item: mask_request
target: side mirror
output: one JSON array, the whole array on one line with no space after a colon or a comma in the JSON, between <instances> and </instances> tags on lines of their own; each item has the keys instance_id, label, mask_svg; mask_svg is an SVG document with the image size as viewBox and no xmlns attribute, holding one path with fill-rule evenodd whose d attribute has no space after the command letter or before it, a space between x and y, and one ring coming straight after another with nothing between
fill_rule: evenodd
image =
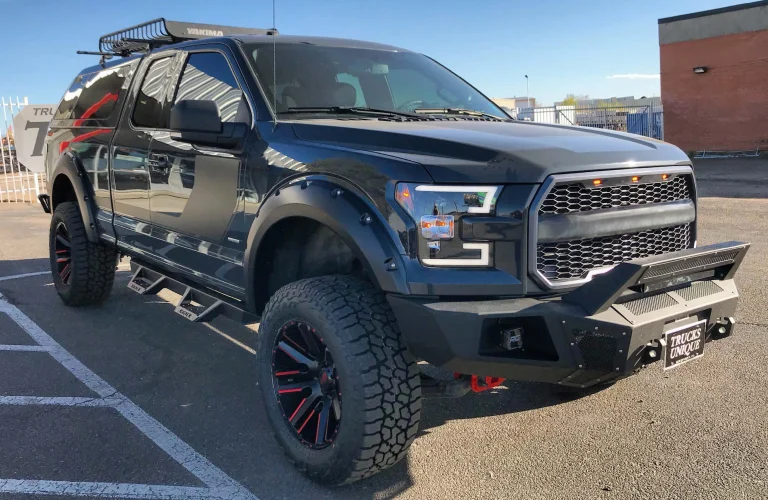
<instances>
[{"instance_id":1,"label":"side mirror","mask_svg":"<svg viewBox=\"0 0 768 500\"><path fill-rule=\"evenodd\" d=\"M212 100L182 100L172 106L170 116L170 129L175 131L217 134L222 133L222 122L220 112L217 103Z\"/></svg>"}]
</instances>

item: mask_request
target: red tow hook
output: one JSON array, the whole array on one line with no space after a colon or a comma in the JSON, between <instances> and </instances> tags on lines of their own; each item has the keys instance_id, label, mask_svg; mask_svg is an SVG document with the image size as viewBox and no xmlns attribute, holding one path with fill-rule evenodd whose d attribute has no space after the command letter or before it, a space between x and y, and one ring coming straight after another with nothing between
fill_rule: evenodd
<instances>
[{"instance_id":1,"label":"red tow hook","mask_svg":"<svg viewBox=\"0 0 768 500\"><path fill-rule=\"evenodd\" d=\"M505 380L505 378L497 377L480 377L476 375L470 375L470 386L473 392L478 393L492 389L502 384ZM455 371L454 376L455 379L459 379L466 376Z\"/></svg>"}]
</instances>

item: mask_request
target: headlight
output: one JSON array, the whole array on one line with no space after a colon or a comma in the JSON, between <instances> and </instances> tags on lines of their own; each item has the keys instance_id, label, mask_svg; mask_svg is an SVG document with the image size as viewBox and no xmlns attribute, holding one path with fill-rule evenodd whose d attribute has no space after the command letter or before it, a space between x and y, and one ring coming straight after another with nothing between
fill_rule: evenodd
<instances>
[{"instance_id":1,"label":"headlight","mask_svg":"<svg viewBox=\"0 0 768 500\"><path fill-rule=\"evenodd\" d=\"M433 266L489 266L491 262L491 247L489 243L463 243L458 234L458 225L462 216L470 214L493 214L500 186L446 186L399 183L396 187L395 197L399 205L410 215L417 227L419 243L419 253L422 263Z\"/></svg>"}]
</instances>

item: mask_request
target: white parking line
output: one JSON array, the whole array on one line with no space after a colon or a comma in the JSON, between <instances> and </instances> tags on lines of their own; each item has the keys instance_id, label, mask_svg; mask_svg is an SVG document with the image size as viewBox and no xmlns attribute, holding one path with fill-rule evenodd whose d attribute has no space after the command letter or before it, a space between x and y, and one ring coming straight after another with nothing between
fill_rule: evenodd
<instances>
[{"instance_id":1,"label":"white parking line","mask_svg":"<svg viewBox=\"0 0 768 500\"><path fill-rule=\"evenodd\" d=\"M0 282L3 281L18 279L22 278L38 276L47 274L50 275L52 271L41 271L39 272L27 273L16 275L0 277Z\"/></svg>"},{"instance_id":2,"label":"white parking line","mask_svg":"<svg viewBox=\"0 0 768 500\"><path fill-rule=\"evenodd\" d=\"M48 351L48 348L43 346L37 345L0 345L0 351L41 351L43 352Z\"/></svg>"},{"instance_id":3,"label":"white parking line","mask_svg":"<svg viewBox=\"0 0 768 500\"><path fill-rule=\"evenodd\" d=\"M119 392L64 349L49 335L19 309L5 300L0 293L0 313L5 313L24 330L55 359L84 384L107 402L104 406L111 406L171 457L206 485L208 489L204 488L106 483L86 483L59 481L33 481L0 479L0 492L24 493L42 495L63 495L155 499L217 498L231 500L259 500L255 496L198 453L164 426ZM36 398L37 403L30 400L26 403L18 403L24 400L6 397L0 398L0 405L4 400L9 404L51 404L68 402L71 407L79 398ZM83 403L90 398L82 398Z\"/></svg>"},{"instance_id":4,"label":"white parking line","mask_svg":"<svg viewBox=\"0 0 768 500\"><path fill-rule=\"evenodd\" d=\"M118 401L110 398L63 397L48 397L26 396L0 396L0 405L42 405L65 406L108 407L113 407L117 405Z\"/></svg>"},{"instance_id":5,"label":"white parking line","mask_svg":"<svg viewBox=\"0 0 768 500\"><path fill-rule=\"evenodd\" d=\"M207 327L219 335L228 340L249 353L255 355L257 354L256 350L246 345L229 335L223 332L209 323L202 323Z\"/></svg>"},{"instance_id":6,"label":"white parking line","mask_svg":"<svg viewBox=\"0 0 768 500\"><path fill-rule=\"evenodd\" d=\"M196 500L201 499L217 499L222 497L214 495L208 488L172 486L133 484L81 482L34 480L20 480L0 479L0 493L14 493L36 495L58 495L129 499Z\"/></svg>"}]
</instances>

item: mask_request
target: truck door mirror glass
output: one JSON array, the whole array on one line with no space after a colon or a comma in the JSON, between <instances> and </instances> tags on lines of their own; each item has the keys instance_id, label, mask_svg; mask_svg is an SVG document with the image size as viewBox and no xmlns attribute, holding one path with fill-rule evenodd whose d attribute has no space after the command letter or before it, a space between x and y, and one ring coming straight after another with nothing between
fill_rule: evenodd
<instances>
[{"instance_id":1,"label":"truck door mirror glass","mask_svg":"<svg viewBox=\"0 0 768 500\"><path fill-rule=\"evenodd\" d=\"M222 132L222 121L218 105L212 100L182 100L173 105L170 116L170 129L175 131L184 132L194 132L218 134Z\"/></svg>"}]
</instances>

